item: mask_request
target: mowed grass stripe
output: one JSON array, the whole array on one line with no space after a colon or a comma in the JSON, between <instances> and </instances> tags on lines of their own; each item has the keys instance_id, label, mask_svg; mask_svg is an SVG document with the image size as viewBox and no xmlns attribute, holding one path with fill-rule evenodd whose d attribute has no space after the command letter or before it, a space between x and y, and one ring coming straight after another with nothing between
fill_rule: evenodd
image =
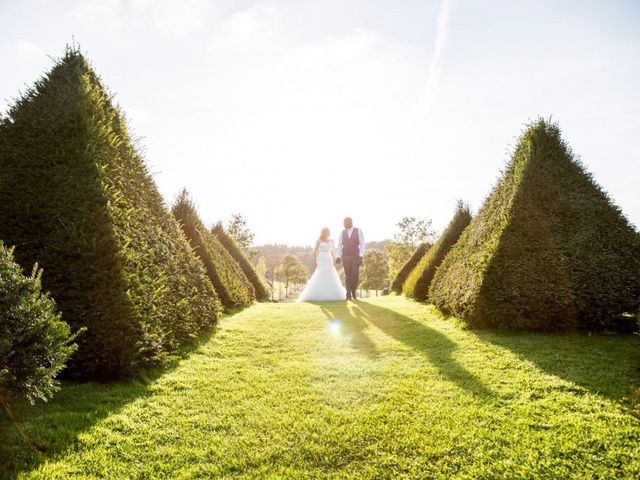
<instances>
[{"instance_id":1,"label":"mowed grass stripe","mask_svg":"<svg viewBox=\"0 0 640 480\"><path fill-rule=\"evenodd\" d=\"M186 359L172 368L142 381L112 385L68 385L47 405L17 407L35 438L50 449L49 459L39 462L17 436L5 416L0 423L2 475L29 478L253 478L257 477L334 478L637 478L640 474L640 422L621 402L638 380L640 338L631 336L537 335L465 331L454 321L441 318L433 308L394 295L355 303L293 304L260 304L223 320L217 332Z\"/></svg>"}]
</instances>

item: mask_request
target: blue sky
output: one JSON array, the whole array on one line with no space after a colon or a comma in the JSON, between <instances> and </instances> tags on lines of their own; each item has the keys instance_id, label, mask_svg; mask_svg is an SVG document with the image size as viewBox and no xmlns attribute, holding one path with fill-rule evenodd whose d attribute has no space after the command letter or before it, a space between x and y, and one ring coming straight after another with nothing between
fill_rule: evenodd
<instances>
[{"instance_id":1,"label":"blue sky","mask_svg":"<svg viewBox=\"0 0 640 480\"><path fill-rule=\"evenodd\" d=\"M437 231L444 228L459 197L477 209L497 178L524 123L539 116L555 118L576 153L634 224L640 225L640 93L640 1L486 1L334 0L312 1L151 0L21 1L0 0L0 109L4 111L11 99L48 69L74 35L125 112L163 195L169 203L183 185L191 191L207 223L241 212L257 235L256 241L311 245L323 225L337 231L344 215L352 215L372 240L390 237L402 215L431 219Z\"/></svg>"}]
</instances>

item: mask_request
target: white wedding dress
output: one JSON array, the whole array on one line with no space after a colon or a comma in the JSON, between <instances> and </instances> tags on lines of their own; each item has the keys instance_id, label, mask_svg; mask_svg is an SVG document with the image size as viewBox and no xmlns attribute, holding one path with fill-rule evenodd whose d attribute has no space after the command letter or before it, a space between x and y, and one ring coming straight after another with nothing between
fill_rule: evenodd
<instances>
[{"instance_id":1,"label":"white wedding dress","mask_svg":"<svg viewBox=\"0 0 640 480\"><path fill-rule=\"evenodd\" d=\"M346 296L346 289L342 284L339 276L334 264L332 253L334 246L332 239L320 243L318 248L317 261L317 266L313 274L297 300L298 303L308 301L327 301L344 300Z\"/></svg>"}]
</instances>

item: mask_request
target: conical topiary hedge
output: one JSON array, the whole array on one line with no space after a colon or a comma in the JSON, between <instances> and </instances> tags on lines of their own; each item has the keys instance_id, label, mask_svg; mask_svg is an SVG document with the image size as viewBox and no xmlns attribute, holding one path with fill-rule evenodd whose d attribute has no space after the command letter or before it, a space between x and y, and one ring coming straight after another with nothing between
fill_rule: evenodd
<instances>
[{"instance_id":1,"label":"conical topiary hedge","mask_svg":"<svg viewBox=\"0 0 640 480\"><path fill-rule=\"evenodd\" d=\"M634 329L633 315L640 303L640 236L619 209L574 156L563 140L558 125L539 120L527 128L519 140L510 164L476 216L439 268L429 291L429 299L444 311L463 318L473 326L536 330L573 330Z\"/></svg>"},{"instance_id":2,"label":"conical topiary hedge","mask_svg":"<svg viewBox=\"0 0 640 480\"><path fill-rule=\"evenodd\" d=\"M439 266L450 250L458 240L463 231L469 224L472 218L469 207L461 201L458 201L454 214L450 222L436 242L422 259L418 263L408 276L403 286L403 293L407 296L422 301L427 300L429 287Z\"/></svg>"},{"instance_id":3,"label":"conical topiary hedge","mask_svg":"<svg viewBox=\"0 0 640 480\"><path fill-rule=\"evenodd\" d=\"M255 292L253 287L238 264L219 241L214 234L207 230L197 213L195 206L184 188L176 200L172 208L173 214L180 224L191 245L204 264L207 272L224 306L228 309L242 308L251 304L255 298Z\"/></svg>"},{"instance_id":4,"label":"conical topiary hedge","mask_svg":"<svg viewBox=\"0 0 640 480\"><path fill-rule=\"evenodd\" d=\"M212 228L212 232L227 251L231 255L241 268L247 278L251 283L254 289L256 299L261 302L269 300L269 293L266 287L249 260L242 251L235 239L225 231L221 223L218 223Z\"/></svg>"},{"instance_id":5,"label":"conical topiary hedge","mask_svg":"<svg viewBox=\"0 0 640 480\"><path fill-rule=\"evenodd\" d=\"M214 325L220 310L216 294L201 263L194 254L176 222L167 210L159 193L128 133L125 119L79 50L69 48L55 66L18 100L0 124L0 238L17 247L16 258L23 267L38 263L45 269L44 286L54 296L67 322L75 329L86 325L87 331L78 338L79 348L69 366L75 376L105 379L127 375L140 366L160 363L200 333Z\"/></svg>"},{"instance_id":6,"label":"conical topiary hedge","mask_svg":"<svg viewBox=\"0 0 640 480\"><path fill-rule=\"evenodd\" d=\"M413 253L398 272L394 278L391 284L390 290L399 294L402 293L403 287L407 278L421 259L423 258L430 248L431 244L427 243L422 243L415 249Z\"/></svg>"}]
</instances>

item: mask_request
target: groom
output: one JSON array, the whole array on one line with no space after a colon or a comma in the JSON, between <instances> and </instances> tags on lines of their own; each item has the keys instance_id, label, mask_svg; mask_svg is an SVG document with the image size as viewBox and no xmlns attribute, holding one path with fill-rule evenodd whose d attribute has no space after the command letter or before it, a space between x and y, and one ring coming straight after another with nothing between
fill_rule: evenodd
<instances>
[{"instance_id":1,"label":"groom","mask_svg":"<svg viewBox=\"0 0 640 480\"><path fill-rule=\"evenodd\" d=\"M359 281L359 269L364 255L365 247L364 235L361 229L353 227L353 223L352 218L348 217L344 219L344 229L339 237L336 252L337 261L342 263L345 271L346 289L346 300L356 299L356 291Z\"/></svg>"}]
</instances>

